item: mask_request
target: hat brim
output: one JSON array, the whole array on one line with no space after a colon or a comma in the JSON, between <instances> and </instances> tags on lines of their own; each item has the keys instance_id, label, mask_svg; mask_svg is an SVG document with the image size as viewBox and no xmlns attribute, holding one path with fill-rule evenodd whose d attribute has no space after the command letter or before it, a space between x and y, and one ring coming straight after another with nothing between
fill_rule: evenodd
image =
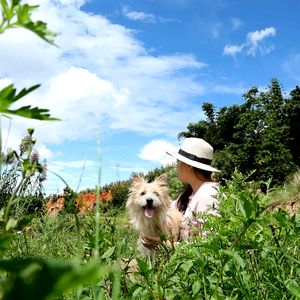
<instances>
[{"instance_id":1,"label":"hat brim","mask_svg":"<svg viewBox=\"0 0 300 300\"><path fill-rule=\"evenodd\" d=\"M218 173L222 172L218 170L209 165L194 161L185 157L178 153L169 153L167 150L166 152L167 154L174 157L179 160L187 164L197 168L200 169L217 173Z\"/></svg>"}]
</instances>

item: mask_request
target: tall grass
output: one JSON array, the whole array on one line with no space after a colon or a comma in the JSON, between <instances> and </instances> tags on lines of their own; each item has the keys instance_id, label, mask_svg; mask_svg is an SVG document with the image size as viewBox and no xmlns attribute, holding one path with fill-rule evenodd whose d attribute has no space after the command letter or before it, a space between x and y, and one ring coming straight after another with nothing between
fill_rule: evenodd
<instances>
[{"instance_id":1,"label":"tall grass","mask_svg":"<svg viewBox=\"0 0 300 300\"><path fill-rule=\"evenodd\" d=\"M219 217L203 214L198 216L207 220L197 236L189 243L182 242L175 248L165 246L159 250L155 262L142 259L136 250L137 232L122 219L100 217L99 222L99 238L96 245L95 232L95 212L79 217L81 248L77 249L77 232L74 216L67 214L51 217L43 216L32 221L30 227L24 233L27 238L27 255L25 249L25 240L22 234L16 235L9 253L9 257L39 257L59 259L70 261L80 253L80 265L83 266L93 261L104 268L100 277L94 277L90 283L84 281L72 292L63 293L60 299L260 299L298 299L300 290L299 273L300 256L299 252L300 214L291 215L286 210L280 209L274 211L267 209L279 190L270 190L265 194L258 194L250 188L253 183L245 182L241 185L242 175L236 172L221 192L228 194L227 198L220 197ZM97 248L97 259L95 255L95 248Z\"/></svg>"}]
</instances>

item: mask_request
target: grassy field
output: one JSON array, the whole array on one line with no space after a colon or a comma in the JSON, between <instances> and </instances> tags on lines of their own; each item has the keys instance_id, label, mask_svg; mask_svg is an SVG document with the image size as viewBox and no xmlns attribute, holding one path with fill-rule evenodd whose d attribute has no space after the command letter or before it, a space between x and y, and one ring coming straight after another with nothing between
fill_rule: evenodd
<instances>
[{"instance_id":1,"label":"grassy field","mask_svg":"<svg viewBox=\"0 0 300 300\"><path fill-rule=\"evenodd\" d=\"M100 216L99 221L99 235L96 240L96 213L88 215L61 214L55 217L45 216L37 216L22 230L14 232L12 241L5 251L6 263L0 262L3 299L229 299L300 299L300 258L299 251L300 215L297 211L300 188L299 176L282 188L270 190L266 188L267 192L258 194L256 190L251 188L252 183L247 182L237 172L234 177L221 192L226 194L228 198L220 197L219 217L208 215L198 215L206 220L198 236L188 243L183 242L174 248L165 245L158 250L156 259L151 261L142 258L135 248L139 233L130 226L125 212L121 212L115 217ZM289 208L293 202L294 213L290 215ZM269 204L274 202L278 203L276 207Z\"/></svg>"}]
</instances>

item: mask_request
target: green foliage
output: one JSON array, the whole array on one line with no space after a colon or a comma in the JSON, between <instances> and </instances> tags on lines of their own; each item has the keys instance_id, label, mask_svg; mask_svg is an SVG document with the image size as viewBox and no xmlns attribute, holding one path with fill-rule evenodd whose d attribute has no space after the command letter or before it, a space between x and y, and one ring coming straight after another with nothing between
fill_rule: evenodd
<instances>
[{"instance_id":1,"label":"green foliage","mask_svg":"<svg viewBox=\"0 0 300 300\"><path fill-rule=\"evenodd\" d=\"M127 180L125 181L118 181L113 183L110 190L111 190L112 198L110 201L110 204L118 208L122 208L124 209L126 201L127 201L128 197L129 189L131 185L131 181Z\"/></svg>"},{"instance_id":2,"label":"green foliage","mask_svg":"<svg viewBox=\"0 0 300 300\"><path fill-rule=\"evenodd\" d=\"M2 287L3 299L11 300L16 299L24 300L31 299L41 300L44 299L53 299L54 296L58 296L72 288L75 288L82 285L82 283L91 281L105 273L105 269L92 262L83 266L68 262L63 262L39 259L26 258L21 260L0 260L0 269L5 271L10 274L4 281Z\"/></svg>"},{"instance_id":3,"label":"green foliage","mask_svg":"<svg viewBox=\"0 0 300 300\"><path fill-rule=\"evenodd\" d=\"M182 242L173 252L171 248L168 257L157 257L156 267L146 261L138 261L137 274L143 278L133 285L130 296L137 299L267 299L289 299L297 294L299 290L299 272L295 269L300 262L298 252L299 242L297 238L300 228L300 215L296 214L291 217L286 211L282 210L273 212L268 210L268 202L271 196L270 182L266 183L267 194L258 194L248 189L252 184L237 171L235 175L236 180L227 181L227 187L220 192L228 194L228 198L220 197L219 216L199 214L199 218L206 219L203 228L199 229L200 236L195 238L189 243Z\"/></svg>"},{"instance_id":4,"label":"green foliage","mask_svg":"<svg viewBox=\"0 0 300 300\"><path fill-rule=\"evenodd\" d=\"M178 135L198 134L210 142L216 149L216 165L221 159L228 177L224 178L225 187L220 190L218 215L197 214L204 222L199 230L199 236L194 236L188 243L183 241L176 247L164 244L157 249L156 259L152 261L141 259L136 251L136 241L139 235L125 221L107 217L102 220L99 210L86 216L78 216L72 204L69 213L57 217L37 216L37 212L22 216L12 216L12 209L28 189L27 184L35 174L42 174L44 167L31 157L35 141L32 137L33 130L28 131L30 137L23 140L24 159L13 150L0 156L3 163L8 165L18 162L13 172L4 170L1 185L9 184L14 187L3 190L4 207L0 211L0 299L236 299L288 299L299 298L300 292L299 270L300 258L299 253L300 213L290 215L285 209L269 210L269 201L275 193L271 188L271 175L275 184L283 181L285 174L299 165L299 146L295 135L299 133L299 126L292 130L299 120L299 87L292 91L290 99L283 99L278 81L272 80L269 90L263 93L254 88L245 94L245 104L221 109L217 114L212 104L207 103L203 105L208 120L190 125L189 132ZM31 22L31 13L37 6L20 5L20 0L11 0L9 6L6 0L0 0L2 16L0 24L0 34L7 29L20 26L32 31L52 44L45 22ZM36 88L36 86L17 94L12 85L1 91L1 113L9 113L31 118L51 119L46 110L24 107L14 111L9 106ZM107 186L113 195L112 204L119 208L125 206L130 180ZM168 173L171 197L177 194L182 184L178 181L175 168L171 166L166 169L157 169L147 174L149 181L161 173ZM265 193L256 194L257 184L265 186ZM71 204L76 195L70 190ZM13 177L19 172L21 179ZM243 173L235 171L236 166ZM62 260L50 260L49 257ZM279 171L274 171L275 165Z\"/></svg>"},{"instance_id":5,"label":"green foliage","mask_svg":"<svg viewBox=\"0 0 300 300\"><path fill-rule=\"evenodd\" d=\"M1 9L2 17L0 21L0 34L4 33L7 29L21 27L31 31L47 42L54 45L53 41L50 37L56 36L56 33L48 30L46 24L41 21L32 22L31 17L31 13L39 6L30 6L27 4L20 5L21 0L1 0ZM31 108L31 106L25 106L18 109L12 110L10 108L14 103L39 87L41 85L36 85L26 89L25 88L16 94L16 90L12 84L0 90L0 114L10 114L33 119L44 120L60 120L56 118L51 118L48 109ZM0 138L0 147L2 150L1 140Z\"/></svg>"},{"instance_id":6,"label":"green foliage","mask_svg":"<svg viewBox=\"0 0 300 300\"><path fill-rule=\"evenodd\" d=\"M80 278L81 287L77 288L67 282L61 299L76 299L83 297L98 299L95 293L104 299L174 299L290 299L297 294L300 286L298 266L300 262L299 252L300 214L291 215L284 209L269 210L270 202L279 191L270 188L270 181L265 183L266 194L256 194L256 183L250 180L251 173L245 176L235 170L232 177L220 191L218 215L197 214L205 222L202 228L198 229L200 235L191 239L190 243L182 242L175 247L164 245L158 249L156 258L153 262L141 258L136 250L137 232L121 218L100 218L98 245L98 260L104 269L109 270L92 278L93 285ZM29 229L20 234L7 236L7 240L13 238L11 249L7 251L9 256L17 258L30 257L35 262L37 255L46 258L58 258L72 261L75 256L80 260L83 267L88 263L94 261L95 237L95 215L77 216L80 227L80 243L76 245L77 226L71 214L54 217L44 217L33 219ZM43 276L46 269L42 266L38 276ZM19 274L8 270L17 279ZM36 289L34 280L31 288ZM8 244L0 239L2 245ZM99 287L95 290L93 284ZM295 187L300 184L295 182ZM289 190L294 189L289 185Z\"/></svg>"},{"instance_id":7,"label":"green foliage","mask_svg":"<svg viewBox=\"0 0 300 300\"><path fill-rule=\"evenodd\" d=\"M243 95L244 103L240 105L234 105L230 107L221 107L217 112L215 107L209 103L204 103L202 107L208 119L189 124L186 132L182 132L178 134L179 138L192 136L202 138L209 142L215 149L215 156L213 161L213 165L223 172L219 178L223 183L225 179L230 179L232 172L236 169L245 174L253 170L257 170L252 175L252 180L257 181L266 181L272 177L272 184L277 185L283 184L287 176L295 172L300 165L299 154L300 147L297 138L299 135L300 121L300 90L298 86L290 93L291 98L284 98L282 94L282 88L276 79L271 79L271 83L265 92L260 92L257 87L253 87Z\"/></svg>"},{"instance_id":8,"label":"green foliage","mask_svg":"<svg viewBox=\"0 0 300 300\"><path fill-rule=\"evenodd\" d=\"M54 45L53 41L50 37L56 36L56 33L48 30L45 22L39 21L33 22L31 19L31 15L34 10L39 7L37 6L39 5L31 6L27 4L20 5L21 0L11 0L9 1L5 0L1 0L1 6L2 18L0 24L0 35L6 30L12 28L22 27L34 33L47 42Z\"/></svg>"},{"instance_id":9,"label":"green foliage","mask_svg":"<svg viewBox=\"0 0 300 300\"><path fill-rule=\"evenodd\" d=\"M38 210L43 211L44 209L43 192L44 194L43 184L46 179L46 169L47 165L46 161L40 162L39 153L34 147L36 140L32 137L33 129L29 128L26 135L21 140L19 152L8 149L6 153L2 153L2 159L3 165L1 169L2 171L0 178L0 208L6 208L9 202L14 202L11 208L11 212L18 215L22 215L34 212ZM14 194L14 200L10 200ZM18 184L22 181L22 185Z\"/></svg>"},{"instance_id":10,"label":"green foliage","mask_svg":"<svg viewBox=\"0 0 300 300\"><path fill-rule=\"evenodd\" d=\"M42 120L47 120L49 121L60 120L56 118L51 118L48 109L31 108L31 106L25 106L15 110L11 110L10 107L12 105L21 98L38 88L41 85L37 85L30 88L28 90L24 89L16 95L16 90L12 84L0 90L0 113L15 115L28 118Z\"/></svg>"}]
</instances>

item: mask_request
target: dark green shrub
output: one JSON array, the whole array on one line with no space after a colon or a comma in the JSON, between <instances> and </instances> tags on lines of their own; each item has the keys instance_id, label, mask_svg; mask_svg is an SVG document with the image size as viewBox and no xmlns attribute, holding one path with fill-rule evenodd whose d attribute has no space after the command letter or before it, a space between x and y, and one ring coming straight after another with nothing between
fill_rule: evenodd
<instances>
[{"instance_id":1,"label":"dark green shrub","mask_svg":"<svg viewBox=\"0 0 300 300\"><path fill-rule=\"evenodd\" d=\"M127 180L128 181L120 181L114 182L111 188L112 199L110 201L111 205L115 206L119 208L124 208L125 206L125 204L128 198L129 193L129 189L131 185L131 181Z\"/></svg>"}]
</instances>

